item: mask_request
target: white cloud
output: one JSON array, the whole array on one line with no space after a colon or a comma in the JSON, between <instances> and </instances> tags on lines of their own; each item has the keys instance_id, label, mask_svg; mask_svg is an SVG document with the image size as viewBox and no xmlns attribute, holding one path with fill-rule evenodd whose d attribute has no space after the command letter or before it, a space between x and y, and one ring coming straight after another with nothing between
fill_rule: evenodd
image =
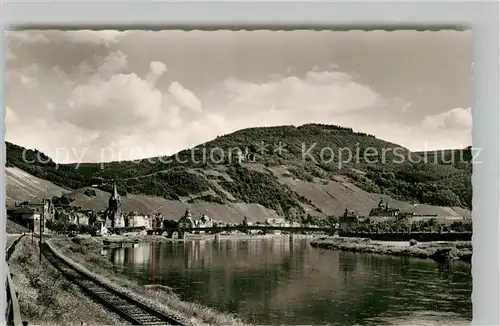
<instances>
[{"instance_id":1,"label":"white cloud","mask_svg":"<svg viewBox=\"0 0 500 326\"><path fill-rule=\"evenodd\" d=\"M166 66L163 62L157 61L152 61L150 64L150 71L147 75L146 78L147 82L151 84L151 85L155 85L158 79L167 71L167 67Z\"/></svg>"},{"instance_id":2,"label":"white cloud","mask_svg":"<svg viewBox=\"0 0 500 326\"><path fill-rule=\"evenodd\" d=\"M40 43L47 44L50 42L49 38L44 35L42 31L26 30L28 31L5 31L5 36L8 42L14 42L27 44L31 44Z\"/></svg>"},{"instance_id":3,"label":"white cloud","mask_svg":"<svg viewBox=\"0 0 500 326\"><path fill-rule=\"evenodd\" d=\"M16 56L10 48L6 48L5 51L5 60L8 61L14 61L18 58Z\"/></svg>"},{"instance_id":4,"label":"white cloud","mask_svg":"<svg viewBox=\"0 0 500 326\"><path fill-rule=\"evenodd\" d=\"M126 32L115 30L78 30L74 31L66 31L64 34L69 40L75 43L91 43L93 44L110 46L112 44L117 43L120 37L124 36Z\"/></svg>"},{"instance_id":5,"label":"white cloud","mask_svg":"<svg viewBox=\"0 0 500 326\"><path fill-rule=\"evenodd\" d=\"M167 67L163 62L157 61L152 61L150 64L150 68L154 74L159 75L161 75L167 71Z\"/></svg>"},{"instance_id":6,"label":"white cloud","mask_svg":"<svg viewBox=\"0 0 500 326\"><path fill-rule=\"evenodd\" d=\"M193 92L188 89L184 88L181 84L177 82L172 82L168 89L170 93L181 106L189 109L196 112L200 112L203 111L203 104Z\"/></svg>"},{"instance_id":7,"label":"white cloud","mask_svg":"<svg viewBox=\"0 0 500 326\"><path fill-rule=\"evenodd\" d=\"M230 100L228 106L230 110L245 111L265 110L274 105L277 110L283 110L289 113L293 112L304 111L323 114L342 113L374 108L382 103L382 99L380 95L368 86L355 82L350 75L340 72L311 72L301 79L294 76L273 80L259 84L242 81L232 78L225 81L224 88Z\"/></svg>"},{"instance_id":8,"label":"white cloud","mask_svg":"<svg viewBox=\"0 0 500 326\"><path fill-rule=\"evenodd\" d=\"M156 121L162 109L162 96L161 92L153 88L144 80L139 77L135 74L119 74L112 77L108 80L98 80L92 83L76 86L70 95L68 102L72 104L61 112L61 118L66 119L75 125L86 129L98 131L103 130L126 129Z\"/></svg>"},{"instance_id":9,"label":"white cloud","mask_svg":"<svg viewBox=\"0 0 500 326\"><path fill-rule=\"evenodd\" d=\"M433 129L447 128L450 129L468 129L472 128L472 121L471 108L455 108L450 110L436 115L432 115L428 116L423 120L422 124L424 128Z\"/></svg>"},{"instance_id":10,"label":"white cloud","mask_svg":"<svg viewBox=\"0 0 500 326\"><path fill-rule=\"evenodd\" d=\"M117 71L121 70L127 67L127 57L121 51L117 51L110 54L104 59L104 61L99 68L99 72L100 74L107 73L113 73Z\"/></svg>"},{"instance_id":11,"label":"white cloud","mask_svg":"<svg viewBox=\"0 0 500 326\"><path fill-rule=\"evenodd\" d=\"M18 118L14 111L8 106L6 106L5 111L6 109L6 114L5 119L6 125L12 124L18 122Z\"/></svg>"},{"instance_id":12,"label":"white cloud","mask_svg":"<svg viewBox=\"0 0 500 326\"><path fill-rule=\"evenodd\" d=\"M29 82L33 79L29 77L24 75L20 75L20 79L21 83L25 85L29 83Z\"/></svg>"}]
</instances>

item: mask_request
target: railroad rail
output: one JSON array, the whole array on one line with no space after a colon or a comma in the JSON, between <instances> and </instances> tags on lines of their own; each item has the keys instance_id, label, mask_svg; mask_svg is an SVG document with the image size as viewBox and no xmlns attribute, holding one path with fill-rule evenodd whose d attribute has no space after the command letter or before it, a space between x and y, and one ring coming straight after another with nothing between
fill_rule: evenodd
<instances>
[{"instance_id":1,"label":"railroad rail","mask_svg":"<svg viewBox=\"0 0 500 326\"><path fill-rule=\"evenodd\" d=\"M127 294L119 291L100 281L94 277L77 268L63 257L59 256L47 242L44 246L44 256L71 281L79 286L83 291L109 309L133 325L184 325L173 317L156 310L138 301Z\"/></svg>"},{"instance_id":2,"label":"railroad rail","mask_svg":"<svg viewBox=\"0 0 500 326\"><path fill-rule=\"evenodd\" d=\"M22 326L23 324L16 292L13 283L8 263L8 261L13 253L18 242L23 238L24 234L23 234L10 243L6 249L5 265L6 267L6 288L7 302L5 314L6 320L7 325L12 326Z\"/></svg>"}]
</instances>

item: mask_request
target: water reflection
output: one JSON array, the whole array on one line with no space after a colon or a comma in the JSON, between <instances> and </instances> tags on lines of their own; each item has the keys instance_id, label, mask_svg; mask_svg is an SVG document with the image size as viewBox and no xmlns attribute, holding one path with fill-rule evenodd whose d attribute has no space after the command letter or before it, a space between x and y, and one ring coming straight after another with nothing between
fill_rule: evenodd
<instances>
[{"instance_id":1,"label":"water reflection","mask_svg":"<svg viewBox=\"0 0 500 326\"><path fill-rule=\"evenodd\" d=\"M262 324L378 324L395 320L401 322L411 315L431 315L438 323L469 322L472 314L470 297L472 285L470 265L462 263L439 264L432 261L386 256L320 250L310 247L306 240L277 239L176 242L158 243L155 248L156 272L152 271L153 246L142 245L136 248L113 249L107 253L115 264L124 265L128 274L145 284L152 283L152 275L156 274L156 283L171 286L185 300L194 301L223 310L240 314L251 322Z\"/></svg>"}]
</instances>

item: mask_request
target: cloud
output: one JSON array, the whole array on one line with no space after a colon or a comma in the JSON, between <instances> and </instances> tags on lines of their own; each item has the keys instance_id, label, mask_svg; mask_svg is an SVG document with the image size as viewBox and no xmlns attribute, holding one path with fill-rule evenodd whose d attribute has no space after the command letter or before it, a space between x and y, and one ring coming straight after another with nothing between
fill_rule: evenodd
<instances>
[{"instance_id":1,"label":"cloud","mask_svg":"<svg viewBox=\"0 0 500 326\"><path fill-rule=\"evenodd\" d=\"M203 112L203 104L193 92L188 89L184 88L179 82L172 82L168 89L170 93L181 106L189 109L196 112Z\"/></svg>"},{"instance_id":2,"label":"cloud","mask_svg":"<svg viewBox=\"0 0 500 326\"><path fill-rule=\"evenodd\" d=\"M118 73L127 67L127 57L120 51L111 53L102 60L97 71L89 77L86 83L75 85L74 84L64 104L56 108L51 103L52 109L49 111L56 111L55 118L61 123L70 123L85 132L95 133L94 137L86 138L91 139L94 144L99 140L101 146L107 146L113 139L107 134L110 133L118 137L123 133L129 133L142 128L154 126L160 122L159 118L162 113L164 104L163 95L153 84L142 78L135 73ZM93 70L83 62L80 67L82 73ZM62 75L61 80L67 84L67 76ZM61 74L60 70L55 71Z\"/></svg>"},{"instance_id":3,"label":"cloud","mask_svg":"<svg viewBox=\"0 0 500 326\"><path fill-rule=\"evenodd\" d=\"M26 85L27 84L32 80L32 78L22 75L20 75L20 79L21 83Z\"/></svg>"},{"instance_id":4,"label":"cloud","mask_svg":"<svg viewBox=\"0 0 500 326\"><path fill-rule=\"evenodd\" d=\"M28 30L26 31L5 31L5 35L6 39L9 43L11 42L19 44L21 43L28 44L32 44L39 43L48 44L50 41L47 36L43 34L43 31Z\"/></svg>"},{"instance_id":5,"label":"cloud","mask_svg":"<svg viewBox=\"0 0 500 326\"><path fill-rule=\"evenodd\" d=\"M121 70L127 67L127 57L120 51L116 51L118 52L113 52L106 56L102 64L100 65L99 70L100 76L104 73L108 73L110 74Z\"/></svg>"},{"instance_id":6,"label":"cloud","mask_svg":"<svg viewBox=\"0 0 500 326\"><path fill-rule=\"evenodd\" d=\"M8 106L6 106L5 111L6 109L6 113L5 120L6 124L9 125L18 122L18 120L17 116L13 110Z\"/></svg>"},{"instance_id":7,"label":"cloud","mask_svg":"<svg viewBox=\"0 0 500 326\"><path fill-rule=\"evenodd\" d=\"M150 72L147 74L146 79L151 85L156 85L157 80L167 71L167 66L163 62L157 61L152 61L150 64Z\"/></svg>"},{"instance_id":8,"label":"cloud","mask_svg":"<svg viewBox=\"0 0 500 326\"><path fill-rule=\"evenodd\" d=\"M8 49L5 49L5 60L8 61L14 61L18 58L17 57L10 48L6 48Z\"/></svg>"},{"instance_id":9,"label":"cloud","mask_svg":"<svg viewBox=\"0 0 500 326\"><path fill-rule=\"evenodd\" d=\"M433 129L447 128L448 129L468 129L472 128L472 122L471 107L467 108L455 108L445 112L436 115L432 115L426 116L422 123L424 128Z\"/></svg>"},{"instance_id":10,"label":"cloud","mask_svg":"<svg viewBox=\"0 0 500 326\"><path fill-rule=\"evenodd\" d=\"M68 100L69 107L59 112L61 118L66 119L73 124L82 128L96 131L103 130L127 129L156 120L161 112L162 96L161 92L153 88L144 80L139 77L135 74L118 74L107 80L100 80L84 85L78 85L71 93Z\"/></svg>"},{"instance_id":11,"label":"cloud","mask_svg":"<svg viewBox=\"0 0 500 326\"><path fill-rule=\"evenodd\" d=\"M67 39L74 43L93 43L93 44L109 46L113 44L118 43L119 39L124 36L126 32L115 30L78 30L74 31L69 31L63 32Z\"/></svg>"},{"instance_id":12,"label":"cloud","mask_svg":"<svg viewBox=\"0 0 500 326\"><path fill-rule=\"evenodd\" d=\"M321 72L311 71L301 78L293 76L260 83L251 83L232 78L225 81L223 88L229 100L229 109L233 111L253 112L257 110L267 110L272 106L288 113L307 110L311 114L322 114L343 113L368 109L372 109L382 104L382 97L374 90L368 86L355 82L349 74L341 72L331 71Z\"/></svg>"},{"instance_id":13,"label":"cloud","mask_svg":"<svg viewBox=\"0 0 500 326\"><path fill-rule=\"evenodd\" d=\"M167 71L167 67L164 63L157 61L152 61L150 64L150 68L154 74L159 75L161 75Z\"/></svg>"}]
</instances>

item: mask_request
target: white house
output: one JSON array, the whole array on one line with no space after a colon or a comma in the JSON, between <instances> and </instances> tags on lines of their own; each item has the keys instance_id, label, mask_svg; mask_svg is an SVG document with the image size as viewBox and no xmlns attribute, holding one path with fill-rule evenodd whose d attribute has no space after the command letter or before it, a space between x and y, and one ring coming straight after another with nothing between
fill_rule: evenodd
<instances>
[{"instance_id":1,"label":"white house","mask_svg":"<svg viewBox=\"0 0 500 326\"><path fill-rule=\"evenodd\" d=\"M214 222L211 218L204 214L203 214L201 218L193 221L194 226L200 228L214 227ZM205 233L205 231L199 231L199 233Z\"/></svg>"},{"instance_id":2,"label":"white house","mask_svg":"<svg viewBox=\"0 0 500 326\"><path fill-rule=\"evenodd\" d=\"M148 229L150 228L150 220L148 216L139 215L136 215L129 217L129 226L134 227L144 227Z\"/></svg>"},{"instance_id":3,"label":"white house","mask_svg":"<svg viewBox=\"0 0 500 326\"><path fill-rule=\"evenodd\" d=\"M269 218L267 219L266 220L266 224L274 226L285 226L286 220L282 218Z\"/></svg>"},{"instance_id":4,"label":"white house","mask_svg":"<svg viewBox=\"0 0 500 326\"><path fill-rule=\"evenodd\" d=\"M97 221L96 224L97 228L97 232L96 235L107 235L108 233L108 231L105 225L105 222L103 221Z\"/></svg>"}]
</instances>

